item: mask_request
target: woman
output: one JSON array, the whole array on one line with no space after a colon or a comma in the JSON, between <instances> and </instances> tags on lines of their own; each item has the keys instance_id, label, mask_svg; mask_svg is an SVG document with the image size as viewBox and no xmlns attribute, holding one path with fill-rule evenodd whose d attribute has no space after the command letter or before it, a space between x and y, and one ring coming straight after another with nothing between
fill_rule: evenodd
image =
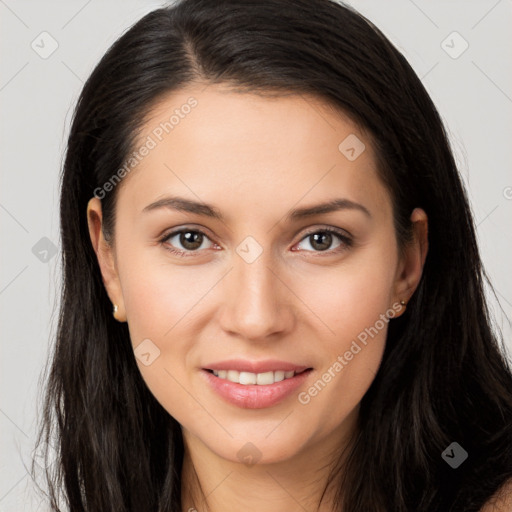
<instances>
[{"instance_id":1,"label":"woman","mask_svg":"<svg viewBox=\"0 0 512 512\"><path fill-rule=\"evenodd\" d=\"M48 473L52 511L64 503L73 511L313 510L324 511L477 511L512 510L509 496L512 473L512 375L491 325L482 287L485 276L477 247L473 220L442 122L429 96L408 63L375 26L351 8L326 0L306 1L185 0L146 15L111 47L85 84L73 118L62 179L61 210L64 284L57 341L47 393L41 440L56 438L60 458Z\"/></svg>"}]
</instances>

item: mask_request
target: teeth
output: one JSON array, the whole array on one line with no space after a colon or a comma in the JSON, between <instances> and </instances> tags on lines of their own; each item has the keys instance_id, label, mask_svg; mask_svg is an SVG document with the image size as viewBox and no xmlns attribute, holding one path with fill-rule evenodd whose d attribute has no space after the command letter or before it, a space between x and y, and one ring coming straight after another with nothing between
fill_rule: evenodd
<instances>
[{"instance_id":1,"label":"teeth","mask_svg":"<svg viewBox=\"0 0 512 512\"><path fill-rule=\"evenodd\" d=\"M239 377L239 383L242 384L246 385L250 384L252 385L256 384L257 379L257 375L253 373L247 372L240 372Z\"/></svg>"},{"instance_id":2,"label":"teeth","mask_svg":"<svg viewBox=\"0 0 512 512\"><path fill-rule=\"evenodd\" d=\"M276 381L275 380L274 372L270 371L269 372L261 373L257 374L256 379L256 384L261 385L267 385L272 384Z\"/></svg>"},{"instance_id":3,"label":"teeth","mask_svg":"<svg viewBox=\"0 0 512 512\"><path fill-rule=\"evenodd\" d=\"M226 375L227 380L229 380L233 382L239 383L239 380L240 372L233 370L228 370L227 373L227 377Z\"/></svg>"},{"instance_id":4,"label":"teeth","mask_svg":"<svg viewBox=\"0 0 512 512\"><path fill-rule=\"evenodd\" d=\"M293 371L271 371L262 373L240 372L233 370L213 370L213 374L219 378L228 380L232 382L247 385L268 385L293 377L296 373Z\"/></svg>"},{"instance_id":5,"label":"teeth","mask_svg":"<svg viewBox=\"0 0 512 512\"><path fill-rule=\"evenodd\" d=\"M284 380L285 376L285 372L283 371L275 371L274 374L274 382L278 382Z\"/></svg>"}]
</instances>

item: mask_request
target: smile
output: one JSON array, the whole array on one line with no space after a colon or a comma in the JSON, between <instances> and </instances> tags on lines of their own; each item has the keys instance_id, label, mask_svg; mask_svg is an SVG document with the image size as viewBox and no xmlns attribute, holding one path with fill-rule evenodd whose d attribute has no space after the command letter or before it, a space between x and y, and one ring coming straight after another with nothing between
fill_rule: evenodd
<instances>
[{"instance_id":1,"label":"smile","mask_svg":"<svg viewBox=\"0 0 512 512\"><path fill-rule=\"evenodd\" d=\"M200 374L211 391L225 402L243 409L261 409L275 406L289 398L302 387L314 368L276 361L255 363L246 361L233 360L210 365L202 368Z\"/></svg>"},{"instance_id":2,"label":"smile","mask_svg":"<svg viewBox=\"0 0 512 512\"><path fill-rule=\"evenodd\" d=\"M287 371L282 370L263 372L265 373L240 372L236 370L211 370L213 374L221 379L225 379L231 382L246 385L270 385L288 379L292 378L297 374L303 372Z\"/></svg>"}]
</instances>

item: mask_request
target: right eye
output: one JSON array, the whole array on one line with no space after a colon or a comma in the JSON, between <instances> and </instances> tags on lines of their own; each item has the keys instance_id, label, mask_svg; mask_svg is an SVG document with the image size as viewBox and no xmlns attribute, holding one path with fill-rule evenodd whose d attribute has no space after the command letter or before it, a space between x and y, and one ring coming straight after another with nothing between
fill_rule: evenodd
<instances>
[{"instance_id":1,"label":"right eye","mask_svg":"<svg viewBox=\"0 0 512 512\"><path fill-rule=\"evenodd\" d=\"M166 250L181 257L193 256L201 246L204 238L209 239L205 233L196 229L192 229L182 228L182 229L174 231L165 235L159 240ZM175 248L174 245L169 243L173 238L177 238L175 243L178 243L182 245L183 249Z\"/></svg>"}]
</instances>

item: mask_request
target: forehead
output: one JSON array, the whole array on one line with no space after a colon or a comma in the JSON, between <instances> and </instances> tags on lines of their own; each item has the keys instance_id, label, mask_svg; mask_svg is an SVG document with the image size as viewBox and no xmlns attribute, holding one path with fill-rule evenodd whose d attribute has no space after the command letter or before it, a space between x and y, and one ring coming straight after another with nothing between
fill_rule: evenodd
<instances>
[{"instance_id":1,"label":"forehead","mask_svg":"<svg viewBox=\"0 0 512 512\"><path fill-rule=\"evenodd\" d=\"M219 196L228 210L230 204L238 211L261 212L276 203L289 208L298 203L310 204L316 200L343 195L357 203L370 199L376 209L389 208L389 196L377 174L372 145L366 133L341 112L316 97L304 95L294 95L271 97L233 91L222 85L203 85L172 92L158 102L147 116L135 146L139 156L136 164L126 177L119 193L140 211L150 202L171 193L217 204Z\"/></svg>"}]
</instances>

